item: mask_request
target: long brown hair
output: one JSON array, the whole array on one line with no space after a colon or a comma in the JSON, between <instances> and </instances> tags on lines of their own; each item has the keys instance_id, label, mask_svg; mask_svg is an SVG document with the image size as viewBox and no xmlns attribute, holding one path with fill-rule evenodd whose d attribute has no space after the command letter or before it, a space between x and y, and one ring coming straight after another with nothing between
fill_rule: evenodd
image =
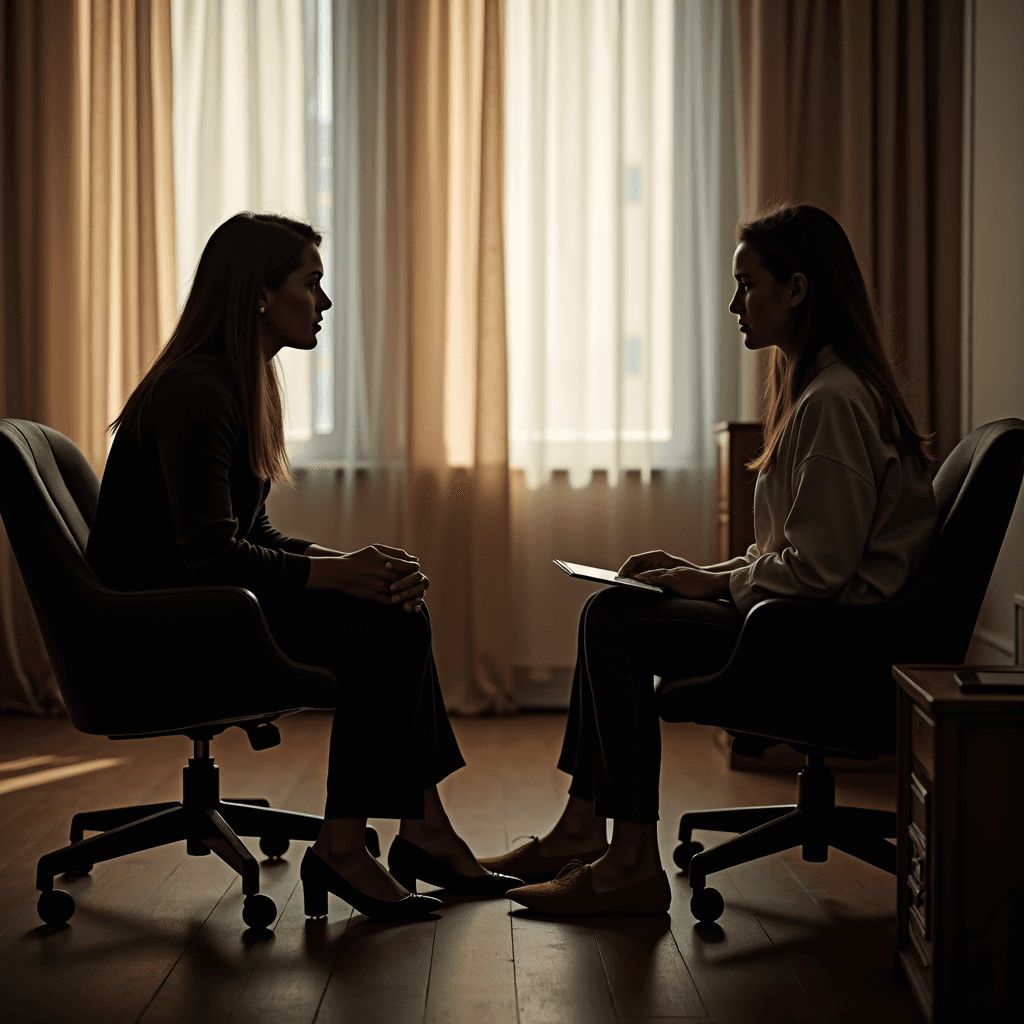
<instances>
[{"instance_id":1,"label":"long brown hair","mask_svg":"<svg viewBox=\"0 0 1024 1024\"><path fill-rule=\"evenodd\" d=\"M237 385L247 434L250 466L257 478L293 484L285 446L282 407L279 384L273 362L265 360L259 341L259 324L256 310L259 287L280 288L288 275L301 266L305 250L310 241L319 246L323 237L309 224L276 215L241 212L216 228L203 250L185 306L168 341L109 429L111 434L121 426L135 425L141 437L141 416L160 377L180 361L192 355L218 355L226 358Z\"/></svg>"},{"instance_id":2,"label":"long brown hair","mask_svg":"<svg viewBox=\"0 0 1024 1024\"><path fill-rule=\"evenodd\" d=\"M776 346L771 349L765 389L764 447L759 456L747 465L752 471L771 468L780 439L800 395L814 376L818 353L825 345L832 345L838 357L854 371L871 394L877 408L882 437L900 451L912 455L926 471L932 466L931 448L934 436L918 430L903 394L902 386L882 347L879 319L847 235L840 224L824 210L807 204L780 203L767 207L758 217L737 227L737 237L755 251L762 265L779 284L785 284L799 271L808 279L806 299L796 307L791 359Z\"/></svg>"}]
</instances>

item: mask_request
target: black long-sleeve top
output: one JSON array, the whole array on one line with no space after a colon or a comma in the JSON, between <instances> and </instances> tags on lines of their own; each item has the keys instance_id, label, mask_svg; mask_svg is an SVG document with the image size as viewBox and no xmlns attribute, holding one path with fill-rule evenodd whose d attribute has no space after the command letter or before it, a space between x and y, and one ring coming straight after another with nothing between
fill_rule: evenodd
<instances>
[{"instance_id":1,"label":"black long-sleeve top","mask_svg":"<svg viewBox=\"0 0 1024 1024\"><path fill-rule=\"evenodd\" d=\"M96 513L85 558L104 584L119 591L165 588L199 584L226 584L244 587L259 596L284 597L305 589L311 562L303 553L313 542L283 535L271 526L264 507L271 485L250 470L247 436L237 386L224 357L190 356L165 372L156 384L141 417L141 444L134 423L117 430L104 470Z\"/></svg>"}]
</instances>

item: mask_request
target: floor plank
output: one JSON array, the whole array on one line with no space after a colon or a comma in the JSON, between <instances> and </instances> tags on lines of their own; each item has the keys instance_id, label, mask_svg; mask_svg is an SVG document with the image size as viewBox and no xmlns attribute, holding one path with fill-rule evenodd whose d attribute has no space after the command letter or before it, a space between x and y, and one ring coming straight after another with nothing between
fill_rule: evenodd
<instances>
[{"instance_id":1,"label":"floor plank","mask_svg":"<svg viewBox=\"0 0 1024 1024\"><path fill-rule=\"evenodd\" d=\"M445 910L436 926L425 1014L426 1024L462 1024L469 1021L487 1022L491 1024L517 1024L518 1018L512 928L509 916L511 904L508 899L477 901L455 896L445 896Z\"/></svg>"},{"instance_id":2,"label":"floor plank","mask_svg":"<svg viewBox=\"0 0 1024 1024\"><path fill-rule=\"evenodd\" d=\"M861 1024L865 1020L890 1022L898 1019L899 1013L878 989L858 961L851 956L814 901L778 855L730 869L730 876L821 1020L830 1024Z\"/></svg>"},{"instance_id":3,"label":"floor plank","mask_svg":"<svg viewBox=\"0 0 1024 1024\"><path fill-rule=\"evenodd\" d=\"M672 935L670 916L594 919L592 925L618 1019L663 1018L707 1021L708 1017L695 985Z\"/></svg>"},{"instance_id":4,"label":"floor plank","mask_svg":"<svg viewBox=\"0 0 1024 1024\"><path fill-rule=\"evenodd\" d=\"M320 1024L348 1021L364 1024L394 1024L398 1022L420 1022L424 1020L437 914L422 920L396 924L371 922L361 915L354 914L347 930L315 1020Z\"/></svg>"},{"instance_id":5,"label":"floor plank","mask_svg":"<svg viewBox=\"0 0 1024 1024\"><path fill-rule=\"evenodd\" d=\"M803 861L798 850L783 854L783 863L820 907L823 924L843 945L857 961L892 1006L886 1015L897 1021L920 1024L924 1019L908 986L894 977L892 968L896 937L895 909L896 905L895 878L883 875L879 870L839 851L831 850L828 863L818 864Z\"/></svg>"},{"instance_id":6,"label":"floor plank","mask_svg":"<svg viewBox=\"0 0 1024 1024\"><path fill-rule=\"evenodd\" d=\"M518 907L511 912L516 983L521 1024L614 1024L616 1015L593 928L589 924L570 919L552 920Z\"/></svg>"},{"instance_id":7,"label":"floor plank","mask_svg":"<svg viewBox=\"0 0 1024 1024\"><path fill-rule=\"evenodd\" d=\"M671 910L673 936L710 1019L716 1024L817 1024L819 1018L791 971L770 940L760 922L732 881L729 871L715 875L714 884L723 897L726 906L722 918L712 926L698 926L689 910L689 885L684 876L675 873L673 884L675 893Z\"/></svg>"}]
</instances>

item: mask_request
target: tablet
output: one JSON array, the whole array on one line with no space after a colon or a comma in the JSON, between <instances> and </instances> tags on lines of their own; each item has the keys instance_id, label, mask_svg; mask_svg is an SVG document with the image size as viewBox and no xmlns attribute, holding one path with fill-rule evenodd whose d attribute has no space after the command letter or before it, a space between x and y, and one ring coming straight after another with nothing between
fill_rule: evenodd
<instances>
[{"instance_id":1,"label":"tablet","mask_svg":"<svg viewBox=\"0 0 1024 1024\"><path fill-rule=\"evenodd\" d=\"M626 577L619 576L615 571L554 559L553 563L573 578L583 579L610 585L624 585L660 593L664 593L664 588Z\"/></svg>"},{"instance_id":2,"label":"tablet","mask_svg":"<svg viewBox=\"0 0 1024 1024\"><path fill-rule=\"evenodd\" d=\"M1024 693L1024 671L1019 666L1014 668L1005 668L978 670L961 670L955 673L954 678L962 692L973 693Z\"/></svg>"}]
</instances>

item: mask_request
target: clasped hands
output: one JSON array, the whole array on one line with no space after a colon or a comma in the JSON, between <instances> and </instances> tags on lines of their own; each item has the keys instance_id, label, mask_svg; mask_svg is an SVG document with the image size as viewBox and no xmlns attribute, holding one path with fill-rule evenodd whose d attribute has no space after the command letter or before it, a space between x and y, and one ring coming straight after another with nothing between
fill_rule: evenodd
<instances>
[{"instance_id":1,"label":"clasped hands","mask_svg":"<svg viewBox=\"0 0 1024 1024\"><path fill-rule=\"evenodd\" d=\"M619 570L619 575L668 589L680 596L693 599L712 600L729 596L729 584L730 572L718 571L697 565L685 559L659 549L629 556Z\"/></svg>"},{"instance_id":2,"label":"clasped hands","mask_svg":"<svg viewBox=\"0 0 1024 1024\"><path fill-rule=\"evenodd\" d=\"M402 604L406 612L420 612L424 594L429 586L429 580L420 570L418 559L403 549L381 544L374 544L350 553L334 553L329 557L314 557L316 577L313 586L336 587L358 598L373 600L390 605Z\"/></svg>"}]
</instances>

